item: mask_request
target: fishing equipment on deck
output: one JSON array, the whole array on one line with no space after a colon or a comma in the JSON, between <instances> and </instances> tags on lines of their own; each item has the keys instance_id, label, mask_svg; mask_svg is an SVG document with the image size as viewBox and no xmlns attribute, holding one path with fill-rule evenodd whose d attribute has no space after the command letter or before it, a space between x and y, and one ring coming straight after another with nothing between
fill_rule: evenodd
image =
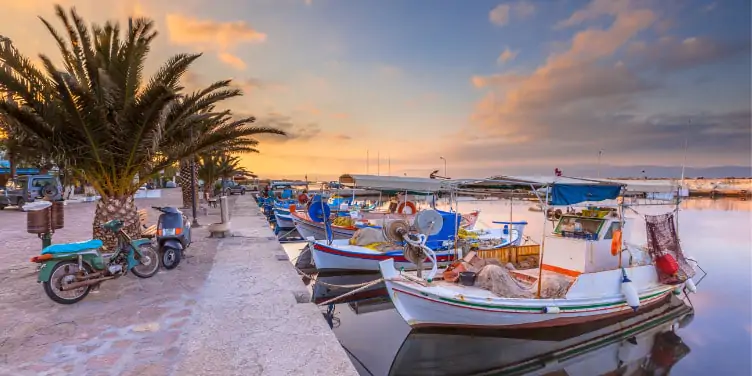
<instances>
[{"instance_id":1,"label":"fishing equipment on deck","mask_svg":"<svg viewBox=\"0 0 752 376\"><path fill-rule=\"evenodd\" d=\"M684 282L690 286L694 284L689 280L696 274L694 268L687 260L683 252L676 232L674 216L673 213L658 215L645 215L648 242L647 247L648 252L654 260L660 283L675 284Z\"/></svg>"},{"instance_id":2,"label":"fishing equipment on deck","mask_svg":"<svg viewBox=\"0 0 752 376\"><path fill-rule=\"evenodd\" d=\"M611 254L615 256L619 255L622 249L622 231L620 230L614 230L611 245Z\"/></svg>"}]
</instances>

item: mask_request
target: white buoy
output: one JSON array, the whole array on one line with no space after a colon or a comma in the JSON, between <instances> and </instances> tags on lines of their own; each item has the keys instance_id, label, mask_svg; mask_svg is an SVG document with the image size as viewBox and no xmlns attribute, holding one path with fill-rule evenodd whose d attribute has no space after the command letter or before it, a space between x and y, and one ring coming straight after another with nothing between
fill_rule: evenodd
<instances>
[{"instance_id":1,"label":"white buoy","mask_svg":"<svg viewBox=\"0 0 752 376\"><path fill-rule=\"evenodd\" d=\"M544 313L557 314L561 312L560 308L558 307L544 307L543 310Z\"/></svg>"},{"instance_id":2,"label":"white buoy","mask_svg":"<svg viewBox=\"0 0 752 376\"><path fill-rule=\"evenodd\" d=\"M694 293L697 291L697 288L691 278L688 278L685 282L685 286L689 292Z\"/></svg>"},{"instance_id":3,"label":"white buoy","mask_svg":"<svg viewBox=\"0 0 752 376\"><path fill-rule=\"evenodd\" d=\"M623 276L621 287L622 294L625 296L627 303L634 311L637 311L640 305L639 297L633 283L627 276L624 268L622 268Z\"/></svg>"}]
</instances>

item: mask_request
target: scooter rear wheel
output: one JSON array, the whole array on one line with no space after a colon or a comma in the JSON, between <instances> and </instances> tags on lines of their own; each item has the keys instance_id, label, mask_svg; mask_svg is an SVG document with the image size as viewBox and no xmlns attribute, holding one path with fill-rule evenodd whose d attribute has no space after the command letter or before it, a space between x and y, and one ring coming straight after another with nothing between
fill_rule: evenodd
<instances>
[{"instance_id":1,"label":"scooter rear wheel","mask_svg":"<svg viewBox=\"0 0 752 376\"><path fill-rule=\"evenodd\" d=\"M170 247L164 247L162 253L162 263L165 268L169 270L177 267L181 260L182 252L178 249Z\"/></svg>"},{"instance_id":2,"label":"scooter rear wheel","mask_svg":"<svg viewBox=\"0 0 752 376\"><path fill-rule=\"evenodd\" d=\"M78 267L78 263L73 261L64 261L54 265L49 281L43 282L43 288L48 297L54 301L61 304L73 304L85 298L91 290L91 285L81 287L77 289L64 291L60 288L64 285L75 282L75 274L80 271ZM83 264L84 274L90 274L92 271L88 264Z\"/></svg>"}]
</instances>

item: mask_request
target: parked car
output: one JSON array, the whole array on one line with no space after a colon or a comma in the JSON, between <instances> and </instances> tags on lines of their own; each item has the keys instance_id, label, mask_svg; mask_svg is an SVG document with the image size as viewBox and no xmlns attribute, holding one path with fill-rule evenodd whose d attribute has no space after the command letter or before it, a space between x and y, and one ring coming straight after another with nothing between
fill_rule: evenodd
<instances>
[{"instance_id":1,"label":"parked car","mask_svg":"<svg viewBox=\"0 0 752 376\"><path fill-rule=\"evenodd\" d=\"M244 195L246 191L245 187L234 182L228 182L225 186L224 191L227 196L234 194L239 194Z\"/></svg>"},{"instance_id":2,"label":"parked car","mask_svg":"<svg viewBox=\"0 0 752 376\"><path fill-rule=\"evenodd\" d=\"M8 181L3 189L0 189L0 211L7 206L15 205L21 207L28 202L32 202L39 198L47 198L55 201L62 200L62 187L60 181L56 176L46 175L23 175Z\"/></svg>"}]
</instances>

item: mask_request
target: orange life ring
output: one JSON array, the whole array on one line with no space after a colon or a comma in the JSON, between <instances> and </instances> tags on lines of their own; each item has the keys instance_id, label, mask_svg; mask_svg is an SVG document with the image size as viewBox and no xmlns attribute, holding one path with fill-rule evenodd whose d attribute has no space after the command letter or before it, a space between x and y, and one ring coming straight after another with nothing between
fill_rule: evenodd
<instances>
[{"instance_id":1,"label":"orange life ring","mask_svg":"<svg viewBox=\"0 0 752 376\"><path fill-rule=\"evenodd\" d=\"M412 211L411 214L415 214L417 211L416 206L413 202L409 201L405 202L400 202L397 208L397 212L401 214L403 214L405 207L409 207Z\"/></svg>"},{"instance_id":2,"label":"orange life ring","mask_svg":"<svg viewBox=\"0 0 752 376\"><path fill-rule=\"evenodd\" d=\"M622 231L620 230L614 230L613 233L612 241L611 246L611 254L615 256L619 254L621 250L622 236Z\"/></svg>"}]
</instances>

